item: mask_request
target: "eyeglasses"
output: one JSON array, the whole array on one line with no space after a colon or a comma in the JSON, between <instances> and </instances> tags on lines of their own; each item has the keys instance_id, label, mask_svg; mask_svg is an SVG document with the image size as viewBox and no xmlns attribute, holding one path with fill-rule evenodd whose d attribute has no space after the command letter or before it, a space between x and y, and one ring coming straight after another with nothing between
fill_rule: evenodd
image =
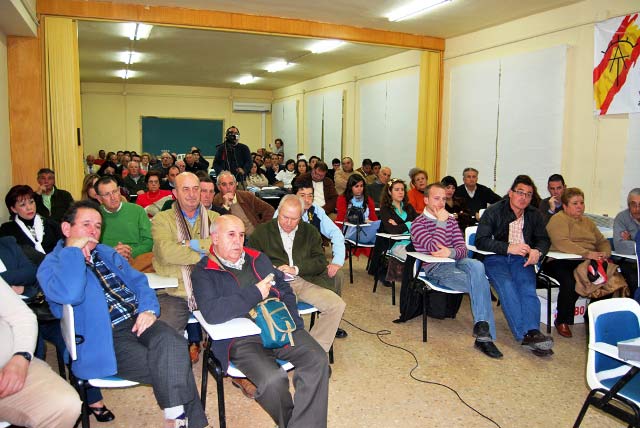
<instances>
[{"instance_id":1,"label":"eyeglasses","mask_svg":"<svg viewBox=\"0 0 640 428\"><path fill-rule=\"evenodd\" d=\"M110 197L118 196L120 195L120 191L119 189L115 189L115 190L100 195L100 196L105 197Z\"/></svg>"},{"instance_id":2,"label":"eyeglasses","mask_svg":"<svg viewBox=\"0 0 640 428\"><path fill-rule=\"evenodd\" d=\"M524 197L527 199L531 199L533 195L533 193L531 192L525 192L521 190L517 190L513 192L516 193L519 197Z\"/></svg>"}]
</instances>

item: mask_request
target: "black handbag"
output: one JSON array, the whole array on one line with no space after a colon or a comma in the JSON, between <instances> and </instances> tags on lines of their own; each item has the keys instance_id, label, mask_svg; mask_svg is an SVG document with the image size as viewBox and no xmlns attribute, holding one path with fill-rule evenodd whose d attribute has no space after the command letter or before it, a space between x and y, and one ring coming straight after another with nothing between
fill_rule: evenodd
<instances>
[{"instance_id":1,"label":"black handbag","mask_svg":"<svg viewBox=\"0 0 640 428\"><path fill-rule=\"evenodd\" d=\"M41 322L53 321L57 319L52 313L48 304L42 291L38 291L34 296L25 301L28 307L33 311L36 316L38 321Z\"/></svg>"}]
</instances>

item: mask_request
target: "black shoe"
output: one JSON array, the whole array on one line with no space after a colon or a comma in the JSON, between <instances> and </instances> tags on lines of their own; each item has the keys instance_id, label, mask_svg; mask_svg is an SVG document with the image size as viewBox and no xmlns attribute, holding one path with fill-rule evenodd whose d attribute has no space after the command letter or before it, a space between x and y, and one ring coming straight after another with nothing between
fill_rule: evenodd
<instances>
[{"instance_id":1,"label":"black shoe","mask_svg":"<svg viewBox=\"0 0 640 428\"><path fill-rule=\"evenodd\" d=\"M475 340L474 347L482 352L489 357L498 359L503 357L503 355L495 345L492 341L483 341Z\"/></svg>"},{"instance_id":2,"label":"black shoe","mask_svg":"<svg viewBox=\"0 0 640 428\"><path fill-rule=\"evenodd\" d=\"M551 350L554 342L552 337L543 335L539 330L530 330L525 336L521 344L523 346L531 350L544 351Z\"/></svg>"},{"instance_id":3,"label":"black shoe","mask_svg":"<svg viewBox=\"0 0 640 428\"><path fill-rule=\"evenodd\" d=\"M346 331L340 328L338 328L335 335L335 338L340 338L338 339L346 338L348 335Z\"/></svg>"},{"instance_id":4,"label":"black shoe","mask_svg":"<svg viewBox=\"0 0 640 428\"><path fill-rule=\"evenodd\" d=\"M95 417L98 422L109 422L115 419L115 415L104 405L101 407L93 407L89 406L89 409Z\"/></svg>"},{"instance_id":5,"label":"black shoe","mask_svg":"<svg viewBox=\"0 0 640 428\"><path fill-rule=\"evenodd\" d=\"M551 356L555 353L554 352L552 349L544 350L534 349L531 349L532 352L535 356L540 357L546 357Z\"/></svg>"},{"instance_id":6,"label":"black shoe","mask_svg":"<svg viewBox=\"0 0 640 428\"><path fill-rule=\"evenodd\" d=\"M491 336L490 331L489 323L486 321L478 321L474 326L473 332L473 336L475 337L477 342L492 342L493 340Z\"/></svg>"}]
</instances>

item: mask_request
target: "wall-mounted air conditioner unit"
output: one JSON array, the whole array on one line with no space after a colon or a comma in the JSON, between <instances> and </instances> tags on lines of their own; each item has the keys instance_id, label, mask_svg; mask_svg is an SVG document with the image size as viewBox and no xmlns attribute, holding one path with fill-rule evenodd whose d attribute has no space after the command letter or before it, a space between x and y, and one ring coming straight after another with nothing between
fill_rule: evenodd
<instances>
[{"instance_id":1,"label":"wall-mounted air conditioner unit","mask_svg":"<svg viewBox=\"0 0 640 428\"><path fill-rule=\"evenodd\" d=\"M271 103L255 102L241 102L233 101L233 111L238 112L271 112Z\"/></svg>"}]
</instances>

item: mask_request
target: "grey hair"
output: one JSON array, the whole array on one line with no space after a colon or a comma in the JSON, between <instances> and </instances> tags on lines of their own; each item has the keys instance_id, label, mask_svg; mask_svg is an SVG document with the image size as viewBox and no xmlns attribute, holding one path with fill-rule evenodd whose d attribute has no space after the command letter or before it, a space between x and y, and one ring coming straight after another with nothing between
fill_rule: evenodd
<instances>
[{"instance_id":1,"label":"grey hair","mask_svg":"<svg viewBox=\"0 0 640 428\"><path fill-rule=\"evenodd\" d=\"M227 175L233 178L234 183L238 184L237 183L235 176L229 171L228 170L224 170L217 176L216 180L216 184L219 185L222 177L226 175Z\"/></svg>"},{"instance_id":2,"label":"grey hair","mask_svg":"<svg viewBox=\"0 0 640 428\"><path fill-rule=\"evenodd\" d=\"M301 216L304 211L304 202L301 197L298 196L293 194L286 194L281 200L278 207L279 212L285 204L288 204L292 202L296 202L300 207L300 212Z\"/></svg>"},{"instance_id":3,"label":"grey hair","mask_svg":"<svg viewBox=\"0 0 640 428\"><path fill-rule=\"evenodd\" d=\"M640 196L640 188L633 188L629 193L627 199L627 205L629 205L631 198L636 196Z\"/></svg>"}]
</instances>

